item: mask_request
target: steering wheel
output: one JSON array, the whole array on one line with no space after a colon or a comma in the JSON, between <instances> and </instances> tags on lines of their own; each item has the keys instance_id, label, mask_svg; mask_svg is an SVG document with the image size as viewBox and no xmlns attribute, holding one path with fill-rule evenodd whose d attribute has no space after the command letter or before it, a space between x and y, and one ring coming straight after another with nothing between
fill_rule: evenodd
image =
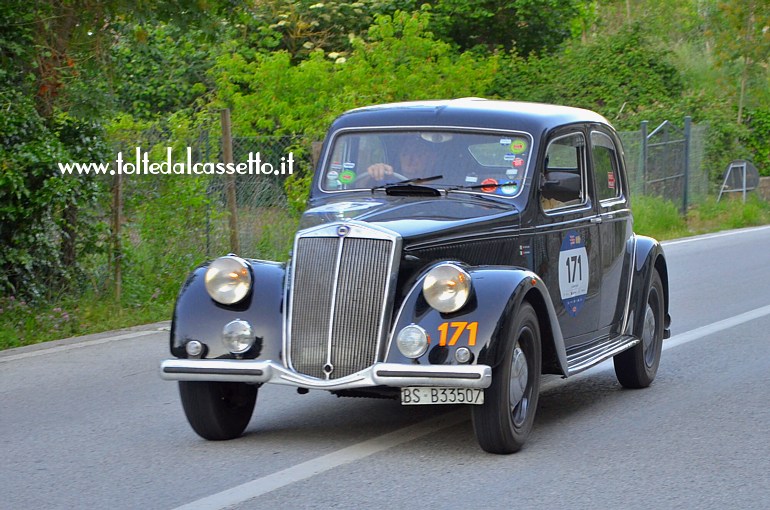
<instances>
[{"instance_id":1,"label":"steering wheel","mask_svg":"<svg viewBox=\"0 0 770 510\"><path fill-rule=\"evenodd\" d=\"M391 178L391 177L396 179L392 181L394 182L408 180L409 178L397 172L393 172L392 174L387 174L383 180L387 183ZM358 182L367 178L370 179L374 182L383 182L377 180L373 177L367 172L365 173L359 174L353 182L354 184Z\"/></svg>"}]
</instances>

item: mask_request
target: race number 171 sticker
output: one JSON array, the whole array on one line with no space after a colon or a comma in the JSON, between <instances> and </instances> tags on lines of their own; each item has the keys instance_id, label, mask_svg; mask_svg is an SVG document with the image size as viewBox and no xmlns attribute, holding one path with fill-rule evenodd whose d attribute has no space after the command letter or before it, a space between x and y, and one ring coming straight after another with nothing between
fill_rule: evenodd
<instances>
[{"instance_id":1,"label":"race number 171 sticker","mask_svg":"<svg viewBox=\"0 0 770 510\"><path fill-rule=\"evenodd\" d=\"M578 314L585 300L588 291L589 273L589 265L585 241L580 234L573 230L568 232L562 242L559 258L559 284L562 301L568 314L574 317Z\"/></svg>"}]
</instances>

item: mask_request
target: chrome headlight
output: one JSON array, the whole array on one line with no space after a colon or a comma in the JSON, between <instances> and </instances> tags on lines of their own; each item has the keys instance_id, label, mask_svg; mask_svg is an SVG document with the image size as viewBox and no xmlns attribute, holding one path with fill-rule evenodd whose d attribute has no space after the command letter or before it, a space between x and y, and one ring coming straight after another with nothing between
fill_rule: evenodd
<instances>
[{"instance_id":1,"label":"chrome headlight","mask_svg":"<svg viewBox=\"0 0 770 510\"><path fill-rule=\"evenodd\" d=\"M224 326L222 334L222 341L225 346L231 353L236 354L243 353L251 348L254 343L255 339L252 327L248 322L239 319L235 319Z\"/></svg>"},{"instance_id":2,"label":"chrome headlight","mask_svg":"<svg viewBox=\"0 0 770 510\"><path fill-rule=\"evenodd\" d=\"M248 293L253 283L247 262L239 257L228 255L214 260L209 266L205 274L205 286L211 298L220 303L229 305L241 301Z\"/></svg>"},{"instance_id":3,"label":"chrome headlight","mask_svg":"<svg viewBox=\"0 0 770 510\"><path fill-rule=\"evenodd\" d=\"M415 324L410 324L404 328L398 333L396 341L398 348L405 357L412 358L417 358L423 355L426 351L430 340L426 330Z\"/></svg>"},{"instance_id":4,"label":"chrome headlight","mask_svg":"<svg viewBox=\"0 0 770 510\"><path fill-rule=\"evenodd\" d=\"M443 263L431 269L426 276L423 282L423 294L428 304L437 311L444 313L448 313L456 311L463 307L469 298L471 291L471 277L466 271L454 264L448 263Z\"/></svg>"}]
</instances>

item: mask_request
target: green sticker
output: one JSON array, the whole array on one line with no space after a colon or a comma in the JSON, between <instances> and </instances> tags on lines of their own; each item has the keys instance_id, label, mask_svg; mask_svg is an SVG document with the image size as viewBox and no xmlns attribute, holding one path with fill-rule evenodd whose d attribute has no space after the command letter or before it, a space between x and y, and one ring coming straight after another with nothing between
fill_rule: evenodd
<instances>
[{"instance_id":1,"label":"green sticker","mask_svg":"<svg viewBox=\"0 0 770 510\"><path fill-rule=\"evenodd\" d=\"M343 170L339 175L339 181L344 184L348 184L353 182L354 181L356 177L356 173L354 171L350 170Z\"/></svg>"},{"instance_id":2,"label":"green sticker","mask_svg":"<svg viewBox=\"0 0 770 510\"><path fill-rule=\"evenodd\" d=\"M511 153L516 154L520 154L524 153L527 149L527 144L526 140L517 138L512 141L510 148Z\"/></svg>"}]
</instances>

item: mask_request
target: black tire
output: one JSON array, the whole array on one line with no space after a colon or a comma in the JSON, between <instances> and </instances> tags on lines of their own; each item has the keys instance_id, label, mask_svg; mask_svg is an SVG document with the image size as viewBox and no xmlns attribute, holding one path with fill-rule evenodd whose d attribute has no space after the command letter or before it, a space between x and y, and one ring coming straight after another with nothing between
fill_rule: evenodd
<instances>
[{"instance_id":1,"label":"black tire","mask_svg":"<svg viewBox=\"0 0 770 510\"><path fill-rule=\"evenodd\" d=\"M530 304L525 302L506 331L507 343L503 360L493 371L491 385L485 392L485 404L472 406L473 427L479 444L486 452L498 454L510 454L520 450L531 432L538 403L542 363L540 329L536 313ZM525 387L521 387L525 380Z\"/></svg>"},{"instance_id":2,"label":"black tire","mask_svg":"<svg viewBox=\"0 0 770 510\"><path fill-rule=\"evenodd\" d=\"M229 440L240 436L250 421L255 405L258 390L257 386L243 383L231 382L217 382L179 381L179 391L184 411L188 421L195 432L204 439L211 440Z\"/></svg>"},{"instance_id":3,"label":"black tire","mask_svg":"<svg viewBox=\"0 0 770 510\"><path fill-rule=\"evenodd\" d=\"M648 387L653 381L656 376L660 361L664 331L664 294L662 282L657 271L654 271L644 310L642 337L640 343L632 348L614 356L614 363L616 376L621 385L627 388L636 389Z\"/></svg>"}]
</instances>

